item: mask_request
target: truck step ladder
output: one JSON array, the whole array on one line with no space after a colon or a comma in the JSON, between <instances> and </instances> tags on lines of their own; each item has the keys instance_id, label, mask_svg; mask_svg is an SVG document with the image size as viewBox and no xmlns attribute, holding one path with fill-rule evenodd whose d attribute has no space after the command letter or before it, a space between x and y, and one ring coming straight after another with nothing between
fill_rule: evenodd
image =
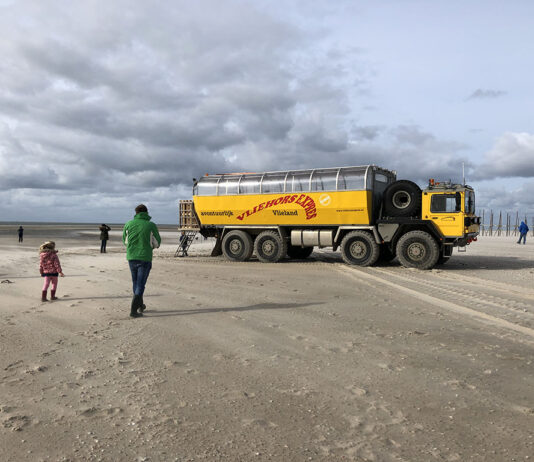
<instances>
[{"instance_id":1,"label":"truck step ladder","mask_svg":"<svg viewBox=\"0 0 534 462\"><path fill-rule=\"evenodd\" d=\"M185 243L180 242L178 247L174 255L174 257L183 257L188 255L187 251L194 240L197 233L197 231L191 230L187 231L185 231L184 240L185 238ZM180 235L180 239L182 239L182 235Z\"/></svg>"},{"instance_id":2,"label":"truck step ladder","mask_svg":"<svg viewBox=\"0 0 534 462\"><path fill-rule=\"evenodd\" d=\"M180 200L179 205L179 225L178 232L185 232L185 246L180 241L174 257L182 257L187 256L187 251L194 240L196 235L200 230L200 225L194 209L194 204L192 200ZM183 235L180 234L180 240Z\"/></svg>"}]
</instances>

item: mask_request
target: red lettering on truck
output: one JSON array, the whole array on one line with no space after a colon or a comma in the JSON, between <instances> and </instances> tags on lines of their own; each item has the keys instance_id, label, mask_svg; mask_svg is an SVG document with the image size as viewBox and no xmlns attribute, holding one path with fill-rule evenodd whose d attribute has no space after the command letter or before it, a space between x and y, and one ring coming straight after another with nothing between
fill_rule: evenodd
<instances>
[{"instance_id":1,"label":"red lettering on truck","mask_svg":"<svg viewBox=\"0 0 534 462\"><path fill-rule=\"evenodd\" d=\"M245 218L265 209L281 204L286 204L295 203L301 206L305 211L307 220L314 218L317 216L316 206L313 198L305 194L301 194L299 195L296 194L292 195L281 196L275 199L265 202L259 204L250 209L247 210L241 214L236 216L237 219L241 221Z\"/></svg>"}]
</instances>

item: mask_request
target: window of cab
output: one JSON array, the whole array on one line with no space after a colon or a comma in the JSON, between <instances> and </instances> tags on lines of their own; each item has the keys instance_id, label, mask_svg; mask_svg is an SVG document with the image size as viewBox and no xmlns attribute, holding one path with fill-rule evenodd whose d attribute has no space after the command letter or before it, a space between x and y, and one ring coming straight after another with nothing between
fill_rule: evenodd
<instances>
[{"instance_id":1,"label":"window of cab","mask_svg":"<svg viewBox=\"0 0 534 462\"><path fill-rule=\"evenodd\" d=\"M466 189L465 196L465 212L469 214L475 214L475 195L473 191L467 190Z\"/></svg>"},{"instance_id":2,"label":"window of cab","mask_svg":"<svg viewBox=\"0 0 534 462\"><path fill-rule=\"evenodd\" d=\"M431 213L455 213L461 211L461 196L459 192L454 194L436 194L432 195L431 202Z\"/></svg>"}]
</instances>

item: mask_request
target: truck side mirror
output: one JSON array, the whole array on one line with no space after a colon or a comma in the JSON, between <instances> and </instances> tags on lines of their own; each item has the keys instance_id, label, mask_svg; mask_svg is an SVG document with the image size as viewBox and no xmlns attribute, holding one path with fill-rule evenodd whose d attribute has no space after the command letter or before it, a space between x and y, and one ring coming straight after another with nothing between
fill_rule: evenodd
<instances>
[{"instance_id":1,"label":"truck side mirror","mask_svg":"<svg viewBox=\"0 0 534 462\"><path fill-rule=\"evenodd\" d=\"M460 192L456 192L455 195L456 206L455 209L456 212L461 212L462 197Z\"/></svg>"}]
</instances>

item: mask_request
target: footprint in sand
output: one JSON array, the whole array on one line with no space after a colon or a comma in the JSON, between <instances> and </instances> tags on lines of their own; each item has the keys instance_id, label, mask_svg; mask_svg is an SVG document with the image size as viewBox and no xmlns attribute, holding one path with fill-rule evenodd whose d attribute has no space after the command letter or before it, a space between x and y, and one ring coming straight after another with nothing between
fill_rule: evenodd
<instances>
[{"instance_id":1,"label":"footprint in sand","mask_svg":"<svg viewBox=\"0 0 534 462\"><path fill-rule=\"evenodd\" d=\"M305 337L300 335L291 335L288 337L294 340L303 341L308 341L308 338Z\"/></svg>"},{"instance_id":2,"label":"footprint in sand","mask_svg":"<svg viewBox=\"0 0 534 462\"><path fill-rule=\"evenodd\" d=\"M94 371L90 370L82 370L78 372L77 377L79 379L86 379L93 376L94 375Z\"/></svg>"},{"instance_id":3,"label":"footprint in sand","mask_svg":"<svg viewBox=\"0 0 534 462\"><path fill-rule=\"evenodd\" d=\"M262 427L265 428L274 428L278 426L273 422L262 419L242 419L242 423L243 427L256 426Z\"/></svg>"},{"instance_id":4,"label":"footprint in sand","mask_svg":"<svg viewBox=\"0 0 534 462\"><path fill-rule=\"evenodd\" d=\"M36 365L29 369L24 371L25 373L32 374L32 375L41 372L45 372L48 368L47 366L41 365Z\"/></svg>"},{"instance_id":5,"label":"footprint in sand","mask_svg":"<svg viewBox=\"0 0 534 462\"><path fill-rule=\"evenodd\" d=\"M3 420L2 424L4 428L11 429L11 431L21 431L25 427L31 424L31 420L29 416L23 415L13 415Z\"/></svg>"},{"instance_id":6,"label":"footprint in sand","mask_svg":"<svg viewBox=\"0 0 534 462\"><path fill-rule=\"evenodd\" d=\"M368 394L368 392L365 388L359 387L355 385L351 385L344 388L349 391L353 394L359 396L364 396Z\"/></svg>"},{"instance_id":7,"label":"footprint in sand","mask_svg":"<svg viewBox=\"0 0 534 462\"><path fill-rule=\"evenodd\" d=\"M100 417L98 418L109 416L114 416L118 414L123 412L123 409L119 407L114 407L106 408L102 409L94 407L89 407L91 408L86 408L79 411L78 414L79 416L88 418L95 417Z\"/></svg>"}]
</instances>

